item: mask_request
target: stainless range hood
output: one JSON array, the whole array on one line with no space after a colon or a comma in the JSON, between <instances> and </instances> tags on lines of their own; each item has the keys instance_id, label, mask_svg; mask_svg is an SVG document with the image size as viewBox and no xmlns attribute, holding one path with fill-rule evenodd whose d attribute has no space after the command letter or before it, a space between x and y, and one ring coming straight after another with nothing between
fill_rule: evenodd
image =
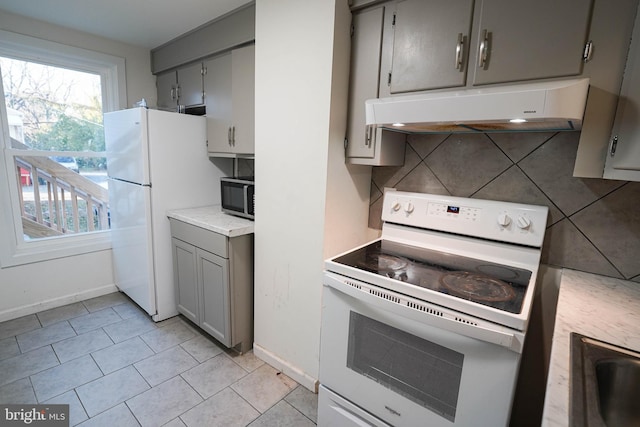
<instances>
[{"instance_id":1,"label":"stainless range hood","mask_svg":"<svg viewBox=\"0 0 640 427\"><path fill-rule=\"evenodd\" d=\"M589 78L540 82L503 86L497 86L411 95L403 95L386 98L372 99L365 102L366 124L369 129L381 128L408 133L504 132L577 130L581 129L589 84Z\"/></svg>"}]
</instances>

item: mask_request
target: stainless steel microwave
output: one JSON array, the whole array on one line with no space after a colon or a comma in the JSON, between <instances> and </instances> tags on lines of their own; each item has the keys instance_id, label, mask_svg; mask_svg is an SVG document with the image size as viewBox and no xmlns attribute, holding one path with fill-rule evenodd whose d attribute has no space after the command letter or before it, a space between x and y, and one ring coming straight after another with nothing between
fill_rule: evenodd
<instances>
[{"instance_id":1,"label":"stainless steel microwave","mask_svg":"<svg viewBox=\"0 0 640 427\"><path fill-rule=\"evenodd\" d=\"M254 177L225 177L221 178L221 201L222 211L226 213L254 220L254 205L255 201L254 192Z\"/></svg>"}]
</instances>

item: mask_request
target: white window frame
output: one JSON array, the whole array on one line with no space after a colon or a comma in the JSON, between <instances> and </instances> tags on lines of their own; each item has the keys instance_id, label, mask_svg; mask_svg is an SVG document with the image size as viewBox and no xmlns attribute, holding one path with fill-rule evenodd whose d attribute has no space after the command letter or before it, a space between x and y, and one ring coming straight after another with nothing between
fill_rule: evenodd
<instances>
[{"instance_id":1,"label":"white window frame","mask_svg":"<svg viewBox=\"0 0 640 427\"><path fill-rule=\"evenodd\" d=\"M111 238L109 230L30 241L25 241L22 233L20 208L16 202L18 198L18 187L17 178L14 172L14 156L25 154L24 150L11 149L4 92L0 84L0 164L5 165L0 172L0 267L8 267L103 250L111 249ZM0 30L0 56L93 73L101 75L103 112L119 110L126 97L125 59L123 58L6 31Z\"/></svg>"}]
</instances>

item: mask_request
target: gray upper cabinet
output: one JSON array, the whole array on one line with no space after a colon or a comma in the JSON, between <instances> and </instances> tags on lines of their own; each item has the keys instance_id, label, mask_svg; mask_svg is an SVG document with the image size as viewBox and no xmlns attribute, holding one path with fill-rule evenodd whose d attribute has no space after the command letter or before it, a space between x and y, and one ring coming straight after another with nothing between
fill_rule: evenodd
<instances>
[{"instance_id":1,"label":"gray upper cabinet","mask_svg":"<svg viewBox=\"0 0 640 427\"><path fill-rule=\"evenodd\" d=\"M251 45L236 49L207 61L204 64L206 70L204 79L205 103L206 107L208 150L210 156L232 157L239 156L252 156L254 152L255 106L255 45Z\"/></svg>"},{"instance_id":2,"label":"gray upper cabinet","mask_svg":"<svg viewBox=\"0 0 640 427\"><path fill-rule=\"evenodd\" d=\"M384 96L436 89L522 81L580 75L583 71L583 55L587 46L593 0L543 0L532 2L505 0L460 0L455 2L444 0L403 0L388 5L395 8L393 29L387 41L383 42L381 78L389 89L380 88L380 96Z\"/></svg>"},{"instance_id":3,"label":"gray upper cabinet","mask_svg":"<svg viewBox=\"0 0 640 427\"><path fill-rule=\"evenodd\" d=\"M174 70L156 76L157 98L157 106L159 110L175 111L177 107L177 98L176 94L177 82L177 72Z\"/></svg>"},{"instance_id":4,"label":"gray upper cabinet","mask_svg":"<svg viewBox=\"0 0 640 427\"><path fill-rule=\"evenodd\" d=\"M481 0L476 6L480 10L477 31L477 52L473 84L477 85L578 75L582 73L583 55L587 42L592 6L592 1L584 0L543 0L528 2L508 0Z\"/></svg>"},{"instance_id":5,"label":"gray upper cabinet","mask_svg":"<svg viewBox=\"0 0 640 427\"><path fill-rule=\"evenodd\" d=\"M197 105L202 105L204 101L203 76L203 63L197 63L189 66L182 67L177 70L178 90L178 104L185 107Z\"/></svg>"},{"instance_id":6,"label":"gray upper cabinet","mask_svg":"<svg viewBox=\"0 0 640 427\"><path fill-rule=\"evenodd\" d=\"M158 75L156 81L158 101L157 103L158 109L172 111L179 110L178 106L185 107L203 104L204 91L203 86L203 63L197 63Z\"/></svg>"},{"instance_id":7,"label":"gray upper cabinet","mask_svg":"<svg viewBox=\"0 0 640 427\"><path fill-rule=\"evenodd\" d=\"M461 86L465 85L468 66L469 42L474 0L459 0L453 2L449 0L405 0L397 3L395 18L395 31L393 43L392 72L390 87L391 93L398 93Z\"/></svg>"},{"instance_id":8,"label":"gray upper cabinet","mask_svg":"<svg viewBox=\"0 0 640 427\"><path fill-rule=\"evenodd\" d=\"M381 6L353 14L352 26L353 30L351 45L351 64L348 121L346 141L346 157L351 164L380 165L401 165L404 160L404 134L392 134L386 131L367 132L365 124L365 100L378 97L382 40L386 8Z\"/></svg>"}]
</instances>

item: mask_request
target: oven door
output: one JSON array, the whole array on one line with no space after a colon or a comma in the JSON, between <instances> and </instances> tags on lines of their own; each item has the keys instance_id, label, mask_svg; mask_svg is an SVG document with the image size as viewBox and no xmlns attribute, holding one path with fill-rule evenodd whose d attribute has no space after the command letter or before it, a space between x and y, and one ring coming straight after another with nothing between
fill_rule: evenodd
<instances>
[{"instance_id":1,"label":"oven door","mask_svg":"<svg viewBox=\"0 0 640 427\"><path fill-rule=\"evenodd\" d=\"M333 273L325 273L323 297L320 366L320 381L325 387L387 423L396 426L507 426L519 366L520 354L505 345L498 344L501 332L490 342L472 336L486 336L486 328L476 335L473 330L474 326L449 320L399 304L390 293L376 295L360 290L357 280L347 284L332 277ZM331 408L319 407L319 426L330 416ZM449 325L445 322L460 323ZM354 411L344 411L353 415Z\"/></svg>"}]
</instances>

